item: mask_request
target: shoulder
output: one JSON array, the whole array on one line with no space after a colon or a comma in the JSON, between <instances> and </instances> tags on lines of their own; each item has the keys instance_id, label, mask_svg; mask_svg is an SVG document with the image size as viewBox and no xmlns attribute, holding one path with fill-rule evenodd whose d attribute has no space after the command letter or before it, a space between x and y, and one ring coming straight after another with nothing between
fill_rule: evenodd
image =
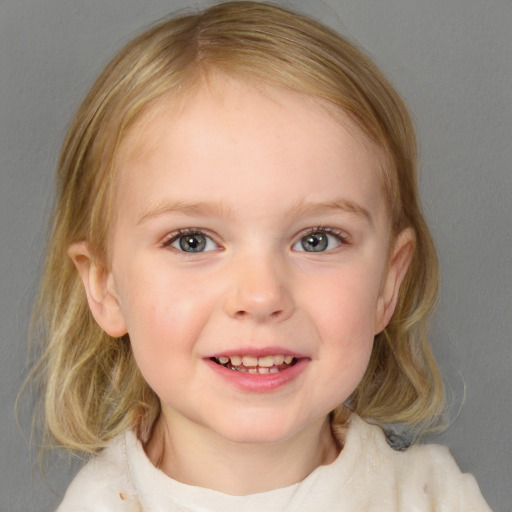
<instances>
[{"instance_id":1,"label":"shoulder","mask_svg":"<svg viewBox=\"0 0 512 512\"><path fill-rule=\"evenodd\" d=\"M127 432L113 439L101 453L93 457L80 471L71 483L57 512L137 512L141 510L129 474L126 452L126 436L133 435L131 432Z\"/></svg>"},{"instance_id":2,"label":"shoulder","mask_svg":"<svg viewBox=\"0 0 512 512\"><path fill-rule=\"evenodd\" d=\"M423 494L434 497L439 497L446 500L451 499L455 503L465 506L464 510L489 510L482 497L477 483L473 475L462 472L447 447L436 445L417 445L398 455L396 461L397 472L399 476L406 484L420 486Z\"/></svg>"},{"instance_id":3,"label":"shoulder","mask_svg":"<svg viewBox=\"0 0 512 512\"><path fill-rule=\"evenodd\" d=\"M359 471L363 479L375 489L379 489L388 486L392 489L397 501L400 505L396 510L406 510L413 504L424 504L424 508L418 507L417 510L480 512L490 512L489 508L481 494L475 478L470 474L462 473L450 451L445 446L433 445L414 445L404 451L396 451L388 445L383 430L379 427L368 423L358 417L351 419L347 437L347 445L353 437L360 453Z\"/></svg>"}]
</instances>

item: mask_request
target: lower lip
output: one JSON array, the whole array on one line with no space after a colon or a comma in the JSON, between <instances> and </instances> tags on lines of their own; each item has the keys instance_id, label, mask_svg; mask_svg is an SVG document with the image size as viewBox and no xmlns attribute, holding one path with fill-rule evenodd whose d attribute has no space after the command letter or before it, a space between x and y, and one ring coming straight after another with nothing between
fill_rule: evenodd
<instances>
[{"instance_id":1,"label":"lower lip","mask_svg":"<svg viewBox=\"0 0 512 512\"><path fill-rule=\"evenodd\" d=\"M285 386L297 378L305 369L309 360L306 358L301 358L294 365L276 373L262 374L253 374L232 370L216 363L208 358L204 360L210 367L213 371L233 385L245 391L260 393L269 392L273 391Z\"/></svg>"}]
</instances>

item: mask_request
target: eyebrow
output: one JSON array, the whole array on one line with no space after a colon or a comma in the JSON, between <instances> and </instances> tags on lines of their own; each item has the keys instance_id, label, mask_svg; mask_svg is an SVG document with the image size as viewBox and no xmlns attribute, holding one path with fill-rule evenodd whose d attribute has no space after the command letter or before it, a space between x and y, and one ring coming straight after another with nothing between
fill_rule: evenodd
<instances>
[{"instance_id":1,"label":"eyebrow","mask_svg":"<svg viewBox=\"0 0 512 512\"><path fill-rule=\"evenodd\" d=\"M293 205L288 214L291 218L309 215L312 216L318 215L319 216L340 213L347 213L355 215L373 224L373 220L371 215L368 210L361 205L355 202L341 198L330 201L321 203L298 201Z\"/></svg>"},{"instance_id":2,"label":"eyebrow","mask_svg":"<svg viewBox=\"0 0 512 512\"><path fill-rule=\"evenodd\" d=\"M164 201L151 206L141 217L138 222L139 225L156 217L168 214L180 214L192 217L202 217L235 218L233 211L220 203L213 202ZM319 203L300 200L295 203L285 215L286 218L296 218L306 216L315 216L330 215L338 213L347 213L355 215L373 224L372 216L367 209L360 205L354 202L340 198L332 201Z\"/></svg>"},{"instance_id":3,"label":"eyebrow","mask_svg":"<svg viewBox=\"0 0 512 512\"><path fill-rule=\"evenodd\" d=\"M163 202L152 205L141 217L138 222L139 225L158 216L169 214L180 214L189 216L204 217L226 217L233 218L234 216L231 210L220 203L212 202L197 202L175 201L163 201Z\"/></svg>"}]
</instances>

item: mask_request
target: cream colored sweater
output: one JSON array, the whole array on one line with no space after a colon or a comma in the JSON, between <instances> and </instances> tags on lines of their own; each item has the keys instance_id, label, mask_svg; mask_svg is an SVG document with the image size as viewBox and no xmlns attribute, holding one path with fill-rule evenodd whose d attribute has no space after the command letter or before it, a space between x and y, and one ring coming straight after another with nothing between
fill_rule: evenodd
<instances>
[{"instance_id":1,"label":"cream colored sweater","mask_svg":"<svg viewBox=\"0 0 512 512\"><path fill-rule=\"evenodd\" d=\"M209 489L186 485L172 479L152 465L133 432L128 432L112 441L108 448L84 467L72 482L57 512L185 512L336 512L490 512L472 475L461 473L454 459L446 448L434 445L412 447L402 453L389 448L381 429L371 425L354 415L350 420L343 450L333 464L318 467L301 482L284 488L246 496L231 496Z\"/></svg>"}]
</instances>

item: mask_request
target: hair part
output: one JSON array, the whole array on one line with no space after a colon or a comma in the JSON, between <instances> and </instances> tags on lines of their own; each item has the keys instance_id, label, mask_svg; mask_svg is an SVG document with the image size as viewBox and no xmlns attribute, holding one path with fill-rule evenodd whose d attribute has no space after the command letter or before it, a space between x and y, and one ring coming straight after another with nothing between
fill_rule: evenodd
<instances>
[{"instance_id":1,"label":"hair part","mask_svg":"<svg viewBox=\"0 0 512 512\"><path fill-rule=\"evenodd\" d=\"M304 16L267 3L237 1L218 4L198 14L184 15L160 23L134 39L108 64L82 103L70 127L60 155L57 178L57 202L52 219L52 230L38 303L34 309L32 336L41 340L44 353L33 371L44 386L44 414L49 440L72 450L92 453L103 447L107 441L128 427L148 431L160 409L159 400L141 376L131 352L128 336L113 338L104 333L91 316L80 277L66 251L73 242L87 241L96 259L108 266L108 242L113 216L113 195L118 149L131 127L164 96L184 97L211 73L287 89L328 104L334 113L343 112L383 153L383 180L394 236L407 227L414 231L416 246L411 266L401 288L397 308L389 326L377 336L367 372L350 399L349 406L362 417L383 425L399 422L421 430L431 426L440 418L444 403L443 385L427 339L427 320L436 301L438 270L435 248L420 209L416 167L416 136L406 108L398 94L376 66L357 48L331 30ZM341 425L347 416L343 405L333 414L334 422Z\"/></svg>"}]
</instances>

